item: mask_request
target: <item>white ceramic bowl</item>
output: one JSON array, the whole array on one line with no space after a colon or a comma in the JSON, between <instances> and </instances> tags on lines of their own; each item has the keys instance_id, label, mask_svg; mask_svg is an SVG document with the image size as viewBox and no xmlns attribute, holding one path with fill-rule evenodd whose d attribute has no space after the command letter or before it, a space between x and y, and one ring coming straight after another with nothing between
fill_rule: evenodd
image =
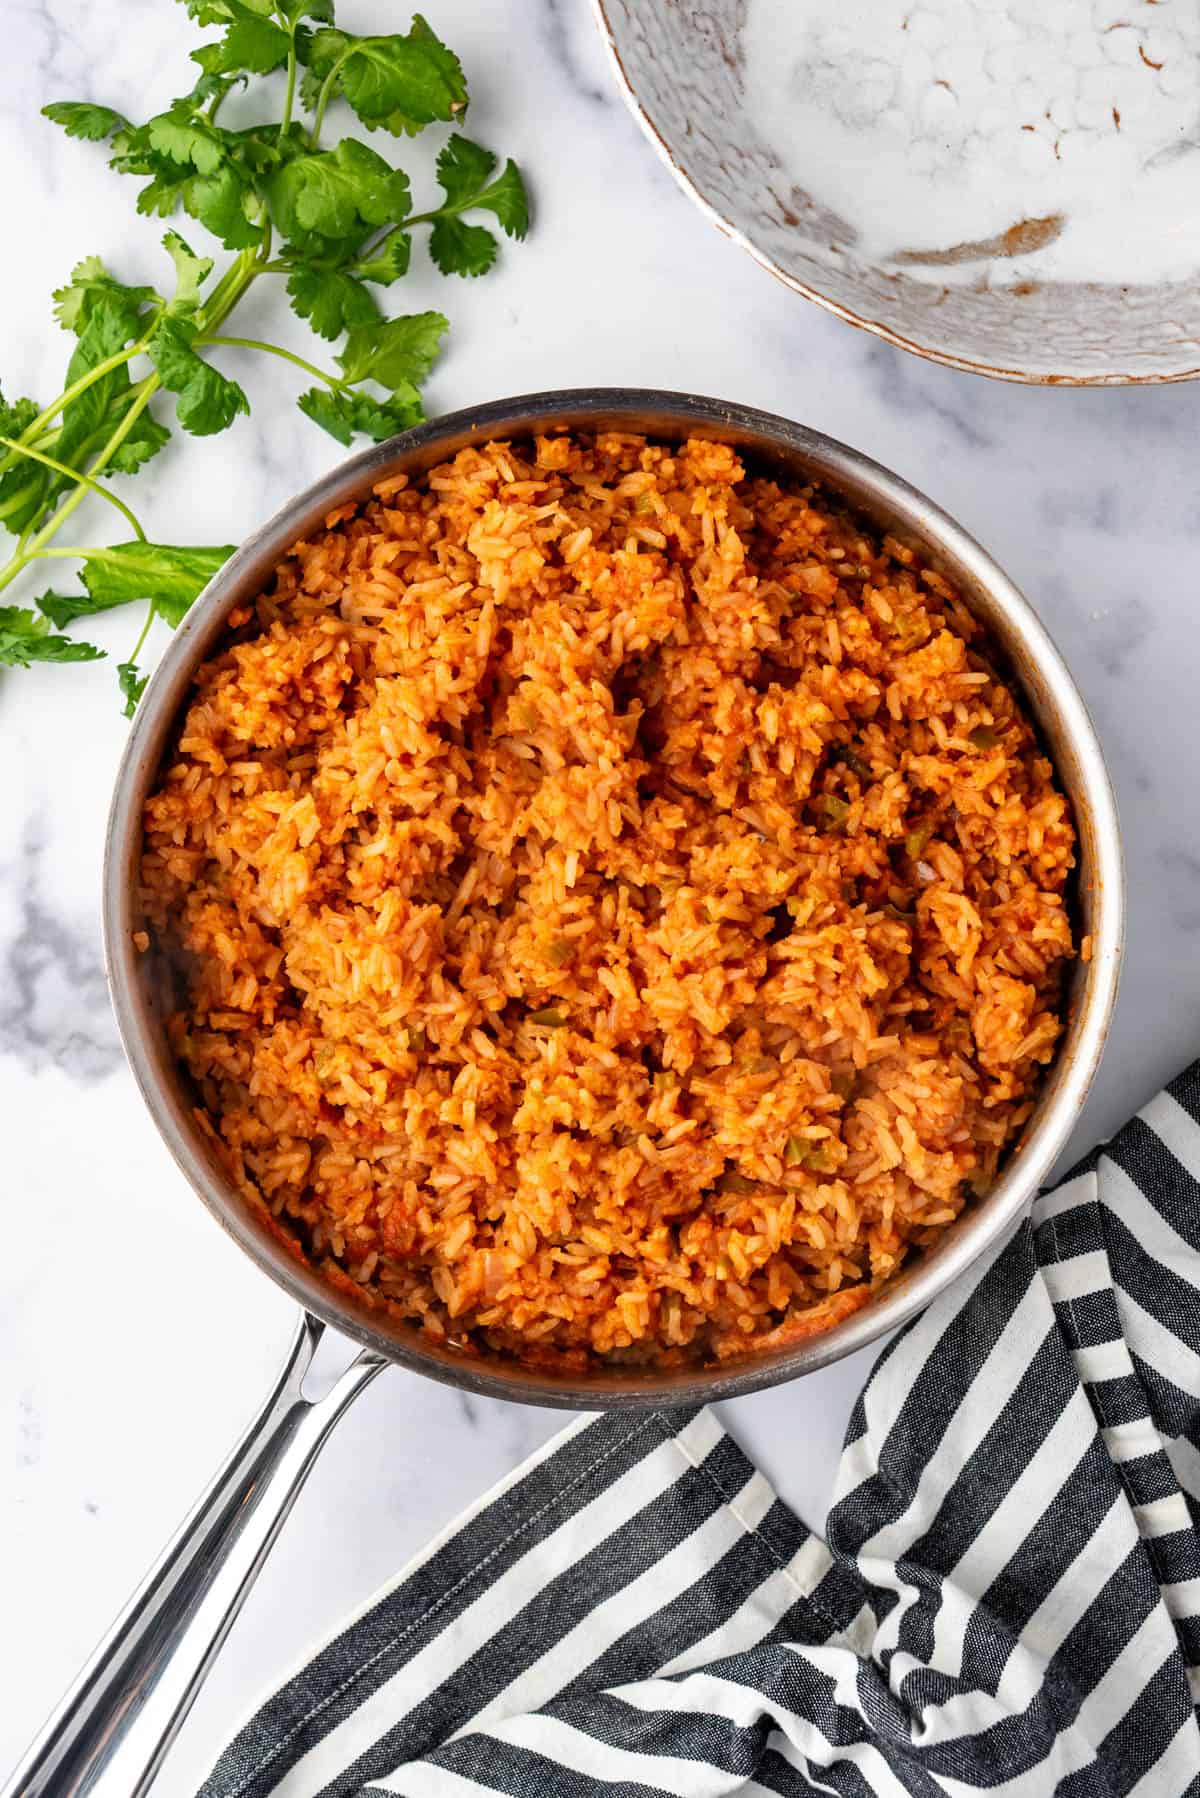
<instances>
[{"instance_id":1,"label":"white ceramic bowl","mask_svg":"<svg viewBox=\"0 0 1200 1798\"><path fill-rule=\"evenodd\" d=\"M1141 384L1200 377L1200 281L1128 286L1026 282L988 286L986 263L977 286L945 286L873 264L855 253L852 231L788 177L772 148L760 139L743 96L742 30L747 0L592 0L597 19L628 102L674 176L716 224L791 288L838 315L906 349L947 365L1010 380L1049 384Z\"/></svg>"}]
</instances>

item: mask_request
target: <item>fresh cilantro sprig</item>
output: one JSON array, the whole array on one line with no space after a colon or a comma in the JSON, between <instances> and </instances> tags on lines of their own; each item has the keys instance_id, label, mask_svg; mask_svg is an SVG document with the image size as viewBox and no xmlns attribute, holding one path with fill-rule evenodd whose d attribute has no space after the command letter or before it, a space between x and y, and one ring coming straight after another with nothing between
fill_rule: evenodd
<instances>
[{"instance_id":1,"label":"fresh cilantro sprig","mask_svg":"<svg viewBox=\"0 0 1200 1798\"><path fill-rule=\"evenodd\" d=\"M43 113L76 139L108 145L110 167L140 180L136 210L152 218L190 218L228 253L222 263L196 251L173 225L163 238L175 278L162 286L124 284L95 255L83 259L54 296L54 318L74 339L61 393L49 404L0 398L0 525L16 542L0 573L0 592L46 558L79 559L79 593L43 592L35 607L0 606L0 664L94 660L103 652L63 633L78 619L138 600L148 604L142 634L117 677L130 716L145 684L137 659L154 617L174 625L231 552L230 546L183 546L151 542L134 511L109 484L115 475L132 476L170 441L171 423L158 410L169 395L174 425L195 436L218 434L251 409L247 393L218 366L221 348L232 346L283 358L310 378L296 400L302 412L344 445L359 435L379 441L423 419L421 389L440 351L448 320L438 311L387 317L381 295L408 272L420 232L439 271L474 278L493 267L500 243L484 216L515 240L527 234L529 205L520 171L460 133L470 97L460 61L418 14L407 32L363 37L336 28L332 0L182 0L192 21L219 34L190 53L199 73L189 92L140 124L97 102L54 102ZM327 115L345 105L368 131L404 138L438 123L456 128L436 158L440 203L418 211L407 174L378 149L348 136L323 144ZM279 277L293 311L336 350L329 369L274 343L231 333L225 325L253 283ZM89 493L119 512L132 538L109 546L58 547L53 541ZM235 129L220 122L222 106L235 87L252 89L282 71L283 101L277 116Z\"/></svg>"},{"instance_id":2,"label":"fresh cilantro sprig","mask_svg":"<svg viewBox=\"0 0 1200 1798\"><path fill-rule=\"evenodd\" d=\"M49 662L97 660L101 653L94 646L51 633L49 619L27 608L0 606L0 660L11 666L28 667L35 661Z\"/></svg>"}]
</instances>

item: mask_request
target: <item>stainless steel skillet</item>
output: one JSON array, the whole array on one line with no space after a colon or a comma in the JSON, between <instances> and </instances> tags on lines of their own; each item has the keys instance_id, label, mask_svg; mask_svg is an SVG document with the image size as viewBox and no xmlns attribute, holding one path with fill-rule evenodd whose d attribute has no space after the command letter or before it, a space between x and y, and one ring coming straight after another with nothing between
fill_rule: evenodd
<instances>
[{"instance_id":1,"label":"stainless steel skillet","mask_svg":"<svg viewBox=\"0 0 1200 1798\"><path fill-rule=\"evenodd\" d=\"M661 1408L724 1399L799 1376L850 1353L911 1318L1013 1229L1067 1138L1098 1064L1116 995L1124 917L1122 857L1114 800L1093 727L1069 673L1034 612L987 554L930 500L860 453L790 421L722 401L647 390L609 389L554 392L504 400L454 414L353 457L291 502L244 544L202 595L175 637L143 700L117 777L106 847L103 900L109 983L126 1053L151 1114L193 1190L252 1259L299 1302L302 1317L287 1364L253 1424L9 1783L6 1796L133 1798L146 1791L331 1426L388 1361L491 1397L565 1408ZM331 511L397 470L420 471L471 444L562 428L620 428L674 441L695 434L735 442L755 464L824 484L874 523L914 546L953 581L1005 653L1073 804L1080 841L1076 907L1093 956L1075 968L1066 1037L1026 1132L991 1194L869 1306L817 1338L731 1364L669 1372L614 1371L582 1381L439 1347L330 1286L244 1205L198 1128L137 951L136 869L144 803L196 669L213 647L233 606L261 592L279 558ZM300 1389L317 1342L327 1323L361 1345L358 1357L326 1397L311 1404Z\"/></svg>"}]
</instances>

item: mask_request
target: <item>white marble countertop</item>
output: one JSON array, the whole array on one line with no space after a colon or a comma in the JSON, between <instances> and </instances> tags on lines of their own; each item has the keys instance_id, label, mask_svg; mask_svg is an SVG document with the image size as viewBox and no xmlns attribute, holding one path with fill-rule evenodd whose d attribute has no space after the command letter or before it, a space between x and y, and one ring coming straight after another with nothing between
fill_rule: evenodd
<instances>
[{"instance_id":1,"label":"white marble countertop","mask_svg":"<svg viewBox=\"0 0 1200 1798\"><path fill-rule=\"evenodd\" d=\"M617 98L584 0L429 0L432 22L460 51L473 81L472 134L521 160L536 196L536 230L485 282L447 282L422 269L392 292L393 310L442 305L452 317L451 346L427 393L436 410L543 387L633 383L706 392L781 411L858 445L935 496L996 554L1043 614L1093 708L1119 793L1129 865L1130 935L1123 992L1106 1061L1075 1138L1081 1149L1109 1130L1200 1047L1200 820L1197 589L1200 558L1196 388L1078 393L1008 387L926 365L830 318L785 290L712 229L673 185ZM93 634L115 654L108 664L0 676L0 1109L8 1162L2 1190L10 1237L0 1268L0 1392L8 1442L0 1464L1 1770L15 1757L253 1409L292 1329L292 1306L242 1258L189 1193L144 1114L118 1045L101 975L98 881L105 810L124 733L111 673L138 627L118 612ZM379 1379L333 1436L154 1791L176 1798L195 1790L215 1750L260 1691L483 1489L561 1424L556 1414L470 1399L394 1370ZM105 171L100 153L36 122L35 109L50 98L91 96L142 115L180 90L194 34L169 0L8 0L0 105L10 249L0 301L6 391L57 393L66 340L48 325L48 295L82 254L99 251L129 280L158 261L155 225L134 214L132 185ZM255 411L226 436L171 449L138 483L156 534L191 542L236 540L339 456L338 446L296 415L284 365L237 367ZM795 1387L730 1405L726 1421L810 1523L821 1524L846 1416L868 1365L863 1356ZM394 16L383 0L345 0L338 19L358 29ZM419 169L429 152L404 145L403 161Z\"/></svg>"}]
</instances>

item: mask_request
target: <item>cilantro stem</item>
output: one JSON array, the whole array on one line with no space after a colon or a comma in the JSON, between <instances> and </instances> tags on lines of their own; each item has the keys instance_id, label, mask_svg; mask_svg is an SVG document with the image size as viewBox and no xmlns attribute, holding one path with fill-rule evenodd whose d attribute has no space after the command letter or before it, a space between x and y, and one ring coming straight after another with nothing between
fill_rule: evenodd
<instances>
[{"instance_id":1,"label":"cilantro stem","mask_svg":"<svg viewBox=\"0 0 1200 1798\"><path fill-rule=\"evenodd\" d=\"M457 201L448 201L438 208L412 215L387 228L382 235L367 247L354 266L359 269L365 260L373 259L392 236L399 232L404 232L419 224L433 224L443 219L453 218L479 207L481 201L485 200L499 184L499 178L474 193L467 194Z\"/></svg>"},{"instance_id":2,"label":"cilantro stem","mask_svg":"<svg viewBox=\"0 0 1200 1798\"><path fill-rule=\"evenodd\" d=\"M391 226L377 238L367 243L358 258L351 266L351 272L358 272L367 261L374 260L389 240L399 232L404 232L413 221L408 218L401 223Z\"/></svg>"},{"instance_id":3,"label":"cilantro stem","mask_svg":"<svg viewBox=\"0 0 1200 1798\"><path fill-rule=\"evenodd\" d=\"M38 484L35 475L24 486L9 494L0 505L0 521L18 512L36 492Z\"/></svg>"},{"instance_id":4,"label":"cilantro stem","mask_svg":"<svg viewBox=\"0 0 1200 1798\"><path fill-rule=\"evenodd\" d=\"M126 363L143 351L153 331L153 323L143 337L134 344L95 365L64 390L22 433L18 443L22 450L38 437L43 428L75 398L103 376ZM0 472L17 460L10 451L0 462ZM154 323L158 323L156 311Z\"/></svg>"},{"instance_id":5,"label":"cilantro stem","mask_svg":"<svg viewBox=\"0 0 1200 1798\"><path fill-rule=\"evenodd\" d=\"M27 552L13 555L0 571L0 591L7 587L29 564L35 558Z\"/></svg>"},{"instance_id":6,"label":"cilantro stem","mask_svg":"<svg viewBox=\"0 0 1200 1798\"><path fill-rule=\"evenodd\" d=\"M352 267L354 271L360 270L365 263L376 258L390 239L399 233L407 232L411 227L421 224L435 223L444 218L455 217L477 205L477 197L472 197L458 203L448 204L433 210L410 216L389 227L377 238L367 244Z\"/></svg>"},{"instance_id":7,"label":"cilantro stem","mask_svg":"<svg viewBox=\"0 0 1200 1798\"><path fill-rule=\"evenodd\" d=\"M36 550L30 550L27 559L79 558L84 559L104 553L93 546L74 546L68 547L46 547Z\"/></svg>"},{"instance_id":8,"label":"cilantro stem","mask_svg":"<svg viewBox=\"0 0 1200 1798\"><path fill-rule=\"evenodd\" d=\"M6 588L31 562L46 553L44 547L58 531L86 496L89 489L81 482L41 529L0 571L0 590ZM86 471L89 477L95 477L108 462L132 429L135 422L160 384L159 377L155 374L147 377L133 389L134 398L124 417ZM78 554L78 550L65 553Z\"/></svg>"},{"instance_id":9,"label":"cilantro stem","mask_svg":"<svg viewBox=\"0 0 1200 1798\"><path fill-rule=\"evenodd\" d=\"M35 418L22 434L15 448L17 452L26 450L50 422L76 398L104 376L127 363L146 349L163 309L160 305L155 308L148 327L136 342L91 367ZM200 316L202 326L210 323L219 325L236 304L261 268L255 266L258 254L269 249L269 228L260 251L243 250L226 271L209 297ZM18 459L11 449L0 461L0 473Z\"/></svg>"},{"instance_id":10,"label":"cilantro stem","mask_svg":"<svg viewBox=\"0 0 1200 1798\"><path fill-rule=\"evenodd\" d=\"M297 65L295 30L294 25L291 29L291 37L287 65L286 88L281 121L277 141L282 141L290 126L295 93Z\"/></svg>"},{"instance_id":11,"label":"cilantro stem","mask_svg":"<svg viewBox=\"0 0 1200 1798\"><path fill-rule=\"evenodd\" d=\"M309 149L315 149L318 143L325 113L332 91L333 84L347 58L358 46L357 41L352 41L332 65L319 91L314 114L314 120L309 137Z\"/></svg>"},{"instance_id":12,"label":"cilantro stem","mask_svg":"<svg viewBox=\"0 0 1200 1798\"><path fill-rule=\"evenodd\" d=\"M333 376L296 354L279 346L259 340L223 335L206 334L203 340L205 345L223 345L265 352L286 360L335 389L343 385L341 378Z\"/></svg>"},{"instance_id":13,"label":"cilantro stem","mask_svg":"<svg viewBox=\"0 0 1200 1798\"><path fill-rule=\"evenodd\" d=\"M82 484L102 498L124 515L139 540L145 541L145 532L133 511L116 495L97 483L91 476L6 436L0 435L0 445L69 478L74 482Z\"/></svg>"},{"instance_id":14,"label":"cilantro stem","mask_svg":"<svg viewBox=\"0 0 1200 1798\"><path fill-rule=\"evenodd\" d=\"M207 299L197 318L197 322L203 333L212 325L218 326L229 313L258 273L255 266L256 251L243 250L225 272Z\"/></svg>"},{"instance_id":15,"label":"cilantro stem","mask_svg":"<svg viewBox=\"0 0 1200 1798\"><path fill-rule=\"evenodd\" d=\"M478 207L481 199L491 192L490 188L484 188L477 193L471 194L458 201L448 201L438 208L410 216L399 224L389 229L385 236L390 236L395 229L406 229L414 224L432 223L442 219L454 217Z\"/></svg>"},{"instance_id":16,"label":"cilantro stem","mask_svg":"<svg viewBox=\"0 0 1200 1798\"><path fill-rule=\"evenodd\" d=\"M60 472L69 473L77 486L35 535L24 533L13 556L0 570L0 591L7 587L31 561L36 560L89 491L97 491L128 516L140 540L145 538L140 526L122 501L97 484L94 477L107 465L161 384L157 374L150 374L132 388L133 400L121 421L86 470L72 470L33 450L30 443L70 402L104 376L145 351L163 308L157 307L144 333L136 342L93 366L43 411L0 458L0 472L27 456L48 462ZM220 324L261 270L257 255L269 251L269 230L258 252L247 250L240 252L214 288L200 316L204 326Z\"/></svg>"},{"instance_id":17,"label":"cilantro stem","mask_svg":"<svg viewBox=\"0 0 1200 1798\"><path fill-rule=\"evenodd\" d=\"M128 658L127 664L135 664L145 642L155 615L155 607L152 601L147 607L146 614L140 634Z\"/></svg>"}]
</instances>

